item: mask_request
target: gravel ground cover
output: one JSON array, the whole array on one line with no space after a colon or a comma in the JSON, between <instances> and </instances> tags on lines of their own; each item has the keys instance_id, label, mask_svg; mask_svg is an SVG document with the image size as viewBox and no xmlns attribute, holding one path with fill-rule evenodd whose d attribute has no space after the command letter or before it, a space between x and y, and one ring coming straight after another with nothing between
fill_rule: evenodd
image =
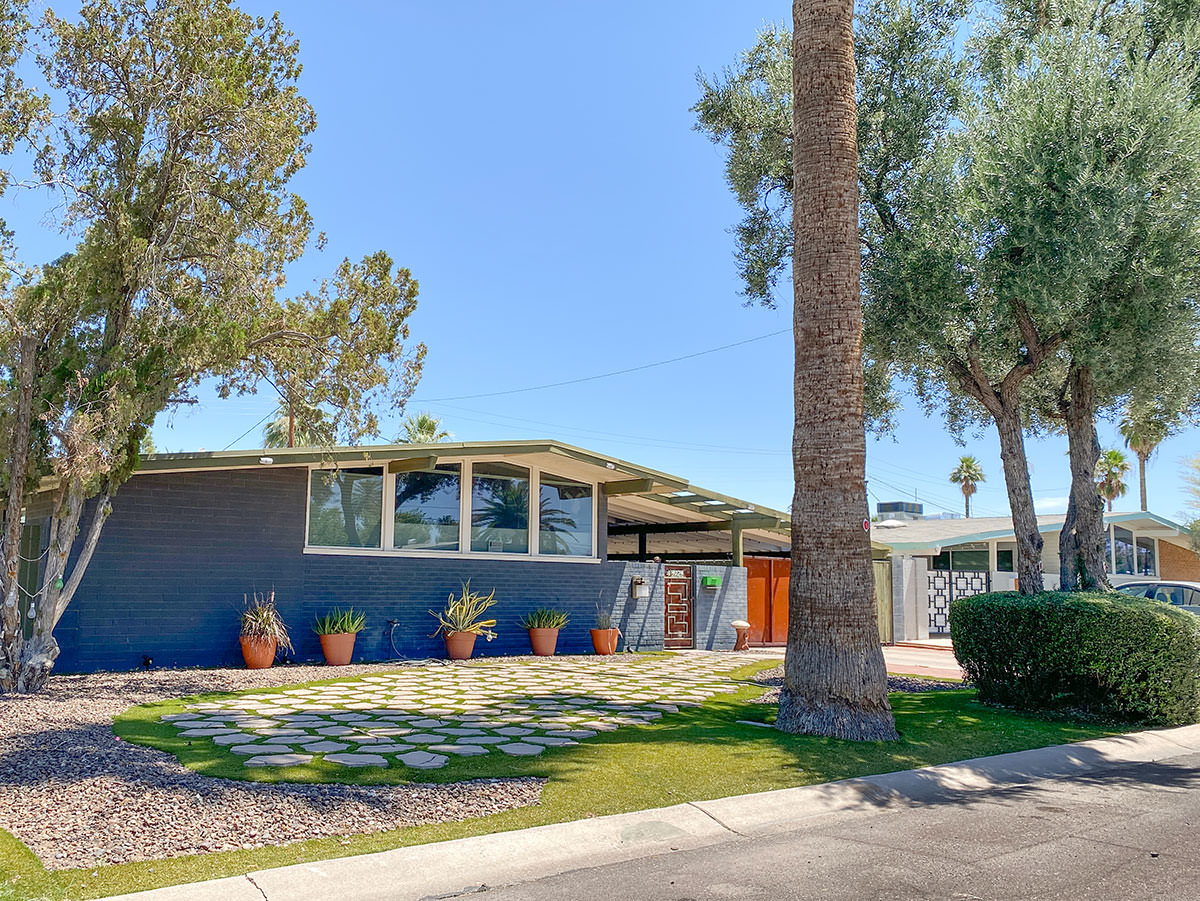
<instances>
[{"instance_id":1,"label":"gravel ground cover","mask_svg":"<svg viewBox=\"0 0 1200 901\"><path fill-rule=\"evenodd\" d=\"M971 687L963 682L941 681L888 674L888 692L921 692L955 690ZM763 695L756 699L755 703L778 703L784 676L783 664L763 671L754 676L754 680L770 687Z\"/></svg>"},{"instance_id":2,"label":"gravel ground cover","mask_svg":"<svg viewBox=\"0 0 1200 901\"><path fill-rule=\"evenodd\" d=\"M34 696L0 697L0 825L29 847L49 869L64 869L289 843L317 837L377 832L413 825L477 817L539 802L543 780L528 778L479 780L440 785L418 784L375 788L329 784L265 784L208 778L186 769L170 754L118 740L111 731L112 718L130 706L209 692L261 689L331 677L331 670L322 666L292 666L261 670L194 670L53 677L46 690ZM337 670L337 676L372 675L398 671L394 665L352 665Z\"/></svg>"}]
</instances>

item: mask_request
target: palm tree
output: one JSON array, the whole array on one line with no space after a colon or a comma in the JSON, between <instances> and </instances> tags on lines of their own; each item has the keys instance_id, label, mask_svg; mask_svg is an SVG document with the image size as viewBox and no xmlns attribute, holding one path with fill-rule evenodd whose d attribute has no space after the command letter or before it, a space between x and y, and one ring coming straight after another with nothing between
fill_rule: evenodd
<instances>
[{"instance_id":1,"label":"palm tree","mask_svg":"<svg viewBox=\"0 0 1200 901\"><path fill-rule=\"evenodd\" d=\"M441 428L441 419L425 411L410 415L404 419L401 425L401 432L395 443L403 443L426 444L443 442L451 438L452 434Z\"/></svg>"},{"instance_id":2,"label":"palm tree","mask_svg":"<svg viewBox=\"0 0 1200 901\"><path fill-rule=\"evenodd\" d=\"M1124 479L1131 469L1131 465L1123 453L1117 449L1109 449L1102 453L1098 462L1095 477L1100 495L1106 499L1108 512L1113 511L1113 501L1124 494L1127 489Z\"/></svg>"},{"instance_id":3,"label":"palm tree","mask_svg":"<svg viewBox=\"0 0 1200 901\"><path fill-rule=\"evenodd\" d=\"M1170 435L1171 423L1161 410L1151 409L1136 411L1130 406L1126 411L1119 425L1119 430L1127 446L1136 456L1138 464L1140 499L1140 510L1148 511L1146 476L1147 463L1160 444Z\"/></svg>"},{"instance_id":4,"label":"palm tree","mask_svg":"<svg viewBox=\"0 0 1200 901\"><path fill-rule=\"evenodd\" d=\"M960 485L964 497L966 518L970 518L970 500L977 490L977 484L986 481L980 462L973 456L965 455L960 458L957 466L951 473L949 478L952 483Z\"/></svg>"},{"instance_id":5,"label":"palm tree","mask_svg":"<svg viewBox=\"0 0 1200 901\"><path fill-rule=\"evenodd\" d=\"M898 738L886 691L886 674L879 639L867 521L859 247L853 0L793 0L793 58L792 199L795 368L793 458L795 488L792 509L792 560L785 673L776 726L783 731L861 740Z\"/></svg>"},{"instance_id":6,"label":"palm tree","mask_svg":"<svg viewBox=\"0 0 1200 901\"><path fill-rule=\"evenodd\" d=\"M320 409L294 407L286 399L280 398L274 417L264 426L263 433L264 447L311 447L321 443L318 431L313 424L324 422L328 418L326 413Z\"/></svg>"}]
</instances>

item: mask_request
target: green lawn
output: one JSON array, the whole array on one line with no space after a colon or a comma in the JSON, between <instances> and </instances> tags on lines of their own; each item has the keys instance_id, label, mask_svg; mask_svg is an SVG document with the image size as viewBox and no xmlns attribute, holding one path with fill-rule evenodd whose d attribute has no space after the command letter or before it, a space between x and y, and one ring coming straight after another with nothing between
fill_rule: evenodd
<instances>
[{"instance_id":1,"label":"green lawn","mask_svg":"<svg viewBox=\"0 0 1200 901\"><path fill-rule=\"evenodd\" d=\"M253 770L253 778L351 781L362 784L403 781L449 781L477 776L530 775L548 778L540 805L467 821L416 827L357 837L321 839L285 846L48 873L18 841L0 831L0 901L12 899L94 897L237 874L251 870L576 819L892 771L1074 741L1110 733L1102 726L1028 717L980 706L971 690L892 694L891 700L901 734L900 742L863 744L782 734L762 727L738 725L738 719L763 720L772 715L774 708L748 703L764 691L761 685L748 685L733 695L725 695L644 726L629 726L591 738L574 747L549 749L537 758L508 758L496 754L453 761L441 770L353 770L321 764L288 770ZM157 718L182 707L182 701L135 708L120 716L114 728L122 737L170 750L191 768L206 774L244 778L249 775L231 755L206 741L189 745ZM731 674L741 679L771 664L755 663Z\"/></svg>"}]
</instances>

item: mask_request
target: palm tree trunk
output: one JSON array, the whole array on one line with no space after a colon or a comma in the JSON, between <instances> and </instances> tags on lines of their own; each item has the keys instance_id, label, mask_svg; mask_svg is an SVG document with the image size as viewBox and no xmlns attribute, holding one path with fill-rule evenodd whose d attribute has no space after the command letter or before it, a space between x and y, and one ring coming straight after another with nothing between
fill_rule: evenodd
<instances>
[{"instance_id":1,"label":"palm tree trunk","mask_svg":"<svg viewBox=\"0 0 1200 901\"><path fill-rule=\"evenodd\" d=\"M965 518L970 518L970 495L964 492L965 508Z\"/></svg>"},{"instance_id":2,"label":"palm tree trunk","mask_svg":"<svg viewBox=\"0 0 1200 901\"><path fill-rule=\"evenodd\" d=\"M1139 451L1137 455L1139 470L1140 508L1142 512L1148 512L1147 486L1146 483L1146 471L1149 455Z\"/></svg>"},{"instance_id":3,"label":"palm tree trunk","mask_svg":"<svg viewBox=\"0 0 1200 901\"><path fill-rule=\"evenodd\" d=\"M897 735L886 693L886 674L878 635L867 519L862 382L861 321L853 16L853 0L793 0L793 170L795 397L793 451L795 490L792 511L792 560L785 676L776 726L783 731L861 740L896 739Z\"/></svg>"}]
</instances>

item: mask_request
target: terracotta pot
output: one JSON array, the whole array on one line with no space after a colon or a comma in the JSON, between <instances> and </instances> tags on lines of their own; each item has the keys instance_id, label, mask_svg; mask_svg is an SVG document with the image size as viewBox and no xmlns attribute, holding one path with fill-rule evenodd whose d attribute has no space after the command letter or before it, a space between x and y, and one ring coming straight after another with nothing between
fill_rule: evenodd
<instances>
[{"instance_id":1,"label":"terracotta pot","mask_svg":"<svg viewBox=\"0 0 1200 901\"><path fill-rule=\"evenodd\" d=\"M471 632L453 632L444 634L444 639L448 657L453 660L462 660L469 659L472 655L473 649L477 635Z\"/></svg>"},{"instance_id":2,"label":"terracotta pot","mask_svg":"<svg viewBox=\"0 0 1200 901\"><path fill-rule=\"evenodd\" d=\"M357 633L320 634L319 637L322 649L327 665L334 666L346 665L351 663Z\"/></svg>"},{"instance_id":3,"label":"terracotta pot","mask_svg":"<svg viewBox=\"0 0 1200 901\"><path fill-rule=\"evenodd\" d=\"M537 656L553 656L555 653L559 628L530 628L528 630L533 654Z\"/></svg>"},{"instance_id":4,"label":"terracotta pot","mask_svg":"<svg viewBox=\"0 0 1200 901\"><path fill-rule=\"evenodd\" d=\"M617 645L620 632L615 628L610 629L591 629L590 631L594 650L597 655L611 655L616 653Z\"/></svg>"},{"instance_id":5,"label":"terracotta pot","mask_svg":"<svg viewBox=\"0 0 1200 901\"><path fill-rule=\"evenodd\" d=\"M246 636L241 636L240 640L245 664L248 669L256 669L271 668L275 657L277 644L276 639L260 640Z\"/></svg>"}]
</instances>

